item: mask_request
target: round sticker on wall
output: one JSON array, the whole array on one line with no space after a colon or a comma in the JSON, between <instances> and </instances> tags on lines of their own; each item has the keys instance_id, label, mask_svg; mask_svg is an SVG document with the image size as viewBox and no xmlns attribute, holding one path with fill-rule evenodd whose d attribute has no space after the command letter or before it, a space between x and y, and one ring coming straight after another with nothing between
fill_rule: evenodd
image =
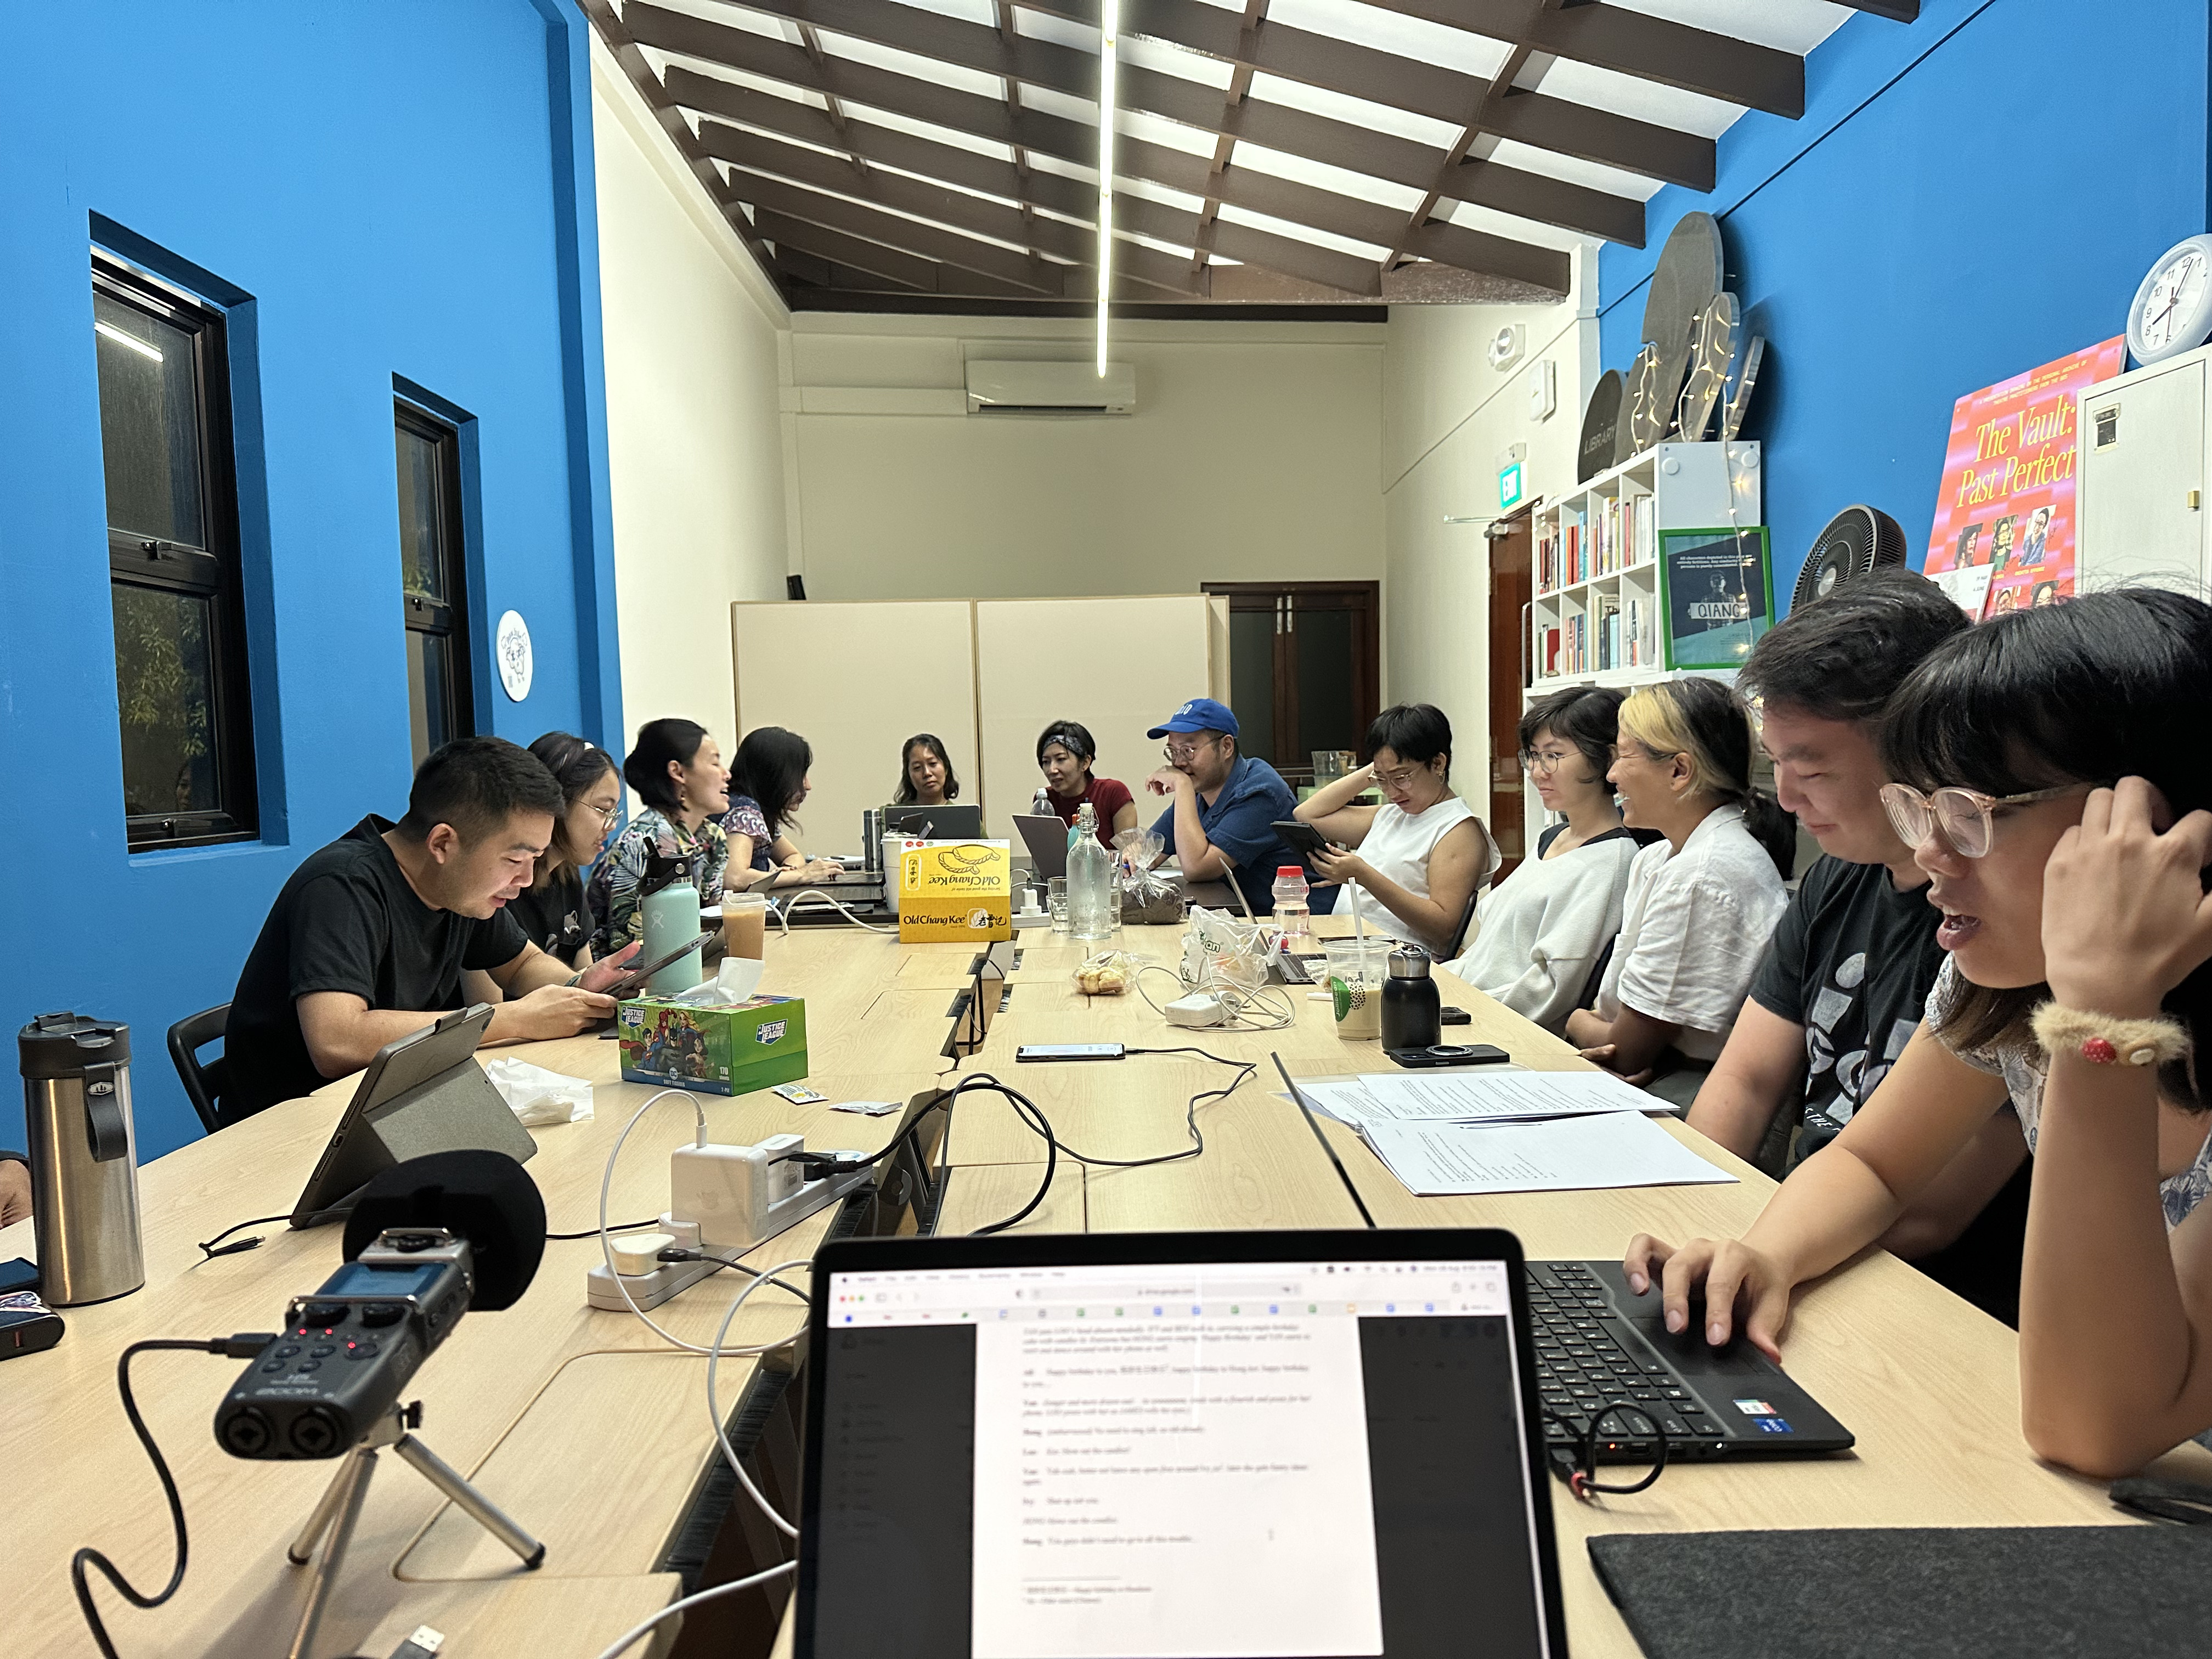
<instances>
[{"instance_id":1,"label":"round sticker on wall","mask_svg":"<svg viewBox=\"0 0 2212 1659\"><path fill-rule=\"evenodd\" d=\"M497 624L495 643L495 659L502 686L510 700L519 702L526 699L531 688L533 671L532 647L527 625L518 612L510 609L502 614Z\"/></svg>"}]
</instances>

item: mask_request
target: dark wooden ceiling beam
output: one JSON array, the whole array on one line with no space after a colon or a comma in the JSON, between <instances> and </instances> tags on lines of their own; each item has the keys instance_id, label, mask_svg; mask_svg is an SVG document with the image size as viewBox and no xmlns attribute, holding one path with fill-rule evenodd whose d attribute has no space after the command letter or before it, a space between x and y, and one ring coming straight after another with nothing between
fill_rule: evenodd
<instances>
[{"instance_id":1,"label":"dark wooden ceiling beam","mask_svg":"<svg viewBox=\"0 0 2212 1659\"><path fill-rule=\"evenodd\" d=\"M1804 64L1796 54L1596 0L1553 7L1540 0L1368 0L1379 7L1526 48L1795 119L1804 114Z\"/></svg>"},{"instance_id":2,"label":"dark wooden ceiling beam","mask_svg":"<svg viewBox=\"0 0 2212 1659\"><path fill-rule=\"evenodd\" d=\"M1122 27L1204 55L1453 124L1486 92L1487 82L1449 69L1277 24L1244 30L1240 15L1190 0L1127 0ZM748 10L898 49L934 61L1090 100L1097 99L1097 55L1024 35L1008 42L994 28L887 0L741 0ZM1538 146L1692 188L1710 191L1715 180L1714 141L1567 100L1533 94L1516 101L1516 137ZM1122 106L1218 134L1269 143L1246 127L1251 112L1273 106L1250 101L1225 112L1218 92L1196 82L1124 64L1119 80ZM648 39L646 20L672 15L639 3L626 15L641 42ZM1310 158L1353 167L1334 153Z\"/></svg>"},{"instance_id":3,"label":"dark wooden ceiling beam","mask_svg":"<svg viewBox=\"0 0 2212 1659\"><path fill-rule=\"evenodd\" d=\"M921 292L937 292L942 266L937 262L908 254L877 241L763 210L751 222L757 234L780 247L795 247L828 260L859 269Z\"/></svg>"},{"instance_id":4,"label":"dark wooden ceiling beam","mask_svg":"<svg viewBox=\"0 0 2212 1659\"><path fill-rule=\"evenodd\" d=\"M726 204L739 201L787 219L799 220L875 242L913 256L947 264L1048 297L1058 297L1064 290L1063 267L1038 258L856 201L758 175L744 175L717 192Z\"/></svg>"},{"instance_id":5,"label":"dark wooden ceiling beam","mask_svg":"<svg viewBox=\"0 0 2212 1659\"><path fill-rule=\"evenodd\" d=\"M796 46L633 0L628 13L659 49L828 95L1084 165L1096 165L1096 128L1003 104L938 83L832 56L817 67ZM1230 120L1237 138L1424 191L1433 184L1441 151L1390 134L1247 99ZM1643 246L1643 203L1520 170L1494 166L1453 197L1585 234ZM726 114L740 87L672 64L667 78L671 96L688 108ZM1203 160L1176 152L1173 172L1146 171L1134 161L1126 136L1116 146L1120 172L1203 197ZM1388 242L1335 222L1225 192L1224 199L1334 233ZM1305 193L1310 212L1322 215L1352 198L1303 185L1288 187ZM1217 117L1221 113L1218 95L1194 86ZM1231 168L1250 179L1267 176Z\"/></svg>"},{"instance_id":6,"label":"dark wooden ceiling beam","mask_svg":"<svg viewBox=\"0 0 2212 1659\"><path fill-rule=\"evenodd\" d=\"M1896 21L1909 24L1917 21L1919 14L1918 0L1837 0L1837 3Z\"/></svg>"}]
</instances>

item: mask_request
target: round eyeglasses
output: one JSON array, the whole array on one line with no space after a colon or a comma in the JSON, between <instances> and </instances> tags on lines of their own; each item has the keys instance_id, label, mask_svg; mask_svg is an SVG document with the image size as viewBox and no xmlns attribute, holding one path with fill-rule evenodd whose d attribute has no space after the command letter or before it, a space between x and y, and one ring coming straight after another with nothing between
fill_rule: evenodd
<instances>
[{"instance_id":1,"label":"round eyeglasses","mask_svg":"<svg viewBox=\"0 0 2212 1659\"><path fill-rule=\"evenodd\" d=\"M1919 848L1935 830L1960 856L1979 860L1990 851L1994 836L1994 808L2027 805L2087 792L2102 785L2084 782L2004 796L1995 796L1960 787L1944 787L1925 794L1909 785L1893 782L1884 785L1879 793L1893 828L1909 848Z\"/></svg>"}]
</instances>

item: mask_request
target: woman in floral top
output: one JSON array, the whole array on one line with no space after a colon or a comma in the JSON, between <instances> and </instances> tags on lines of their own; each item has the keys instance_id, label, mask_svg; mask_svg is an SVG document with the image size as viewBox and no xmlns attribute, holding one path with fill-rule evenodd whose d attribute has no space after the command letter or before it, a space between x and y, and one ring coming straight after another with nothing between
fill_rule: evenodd
<instances>
[{"instance_id":1,"label":"woman in floral top","mask_svg":"<svg viewBox=\"0 0 2212 1659\"><path fill-rule=\"evenodd\" d=\"M648 854L685 858L702 907L720 903L729 851L720 817L727 810L727 775L717 744L701 726L683 719L663 719L645 725L623 768L624 779L647 806L634 817L592 873L590 898L592 912L603 920L603 933L593 941L595 956L644 937L639 888L647 873Z\"/></svg>"}]
</instances>

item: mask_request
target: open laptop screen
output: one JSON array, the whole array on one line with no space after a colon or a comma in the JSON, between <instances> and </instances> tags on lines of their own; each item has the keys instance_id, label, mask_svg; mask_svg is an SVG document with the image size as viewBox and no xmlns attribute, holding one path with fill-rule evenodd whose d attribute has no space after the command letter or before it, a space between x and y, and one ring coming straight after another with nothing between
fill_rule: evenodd
<instances>
[{"instance_id":1,"label":"open laptop screen","mask_svg":"<svg viewBox=\"0 0 2212 1659\"><path fill-rule=\"evenodd\" d=\"M819 1403L799 1628L803 1654L956 1659L1197 1659L1197 1656L1378 1656L1409 1659L1480 1651L1509 1659L1561 1650L1547 1608L1548 1502L1534 1475L1510 1289L1519 1264L1504 1261L1342 1259L1024 1266L828 1273L822 1281Z\"/></svg>"}]
</instances>

